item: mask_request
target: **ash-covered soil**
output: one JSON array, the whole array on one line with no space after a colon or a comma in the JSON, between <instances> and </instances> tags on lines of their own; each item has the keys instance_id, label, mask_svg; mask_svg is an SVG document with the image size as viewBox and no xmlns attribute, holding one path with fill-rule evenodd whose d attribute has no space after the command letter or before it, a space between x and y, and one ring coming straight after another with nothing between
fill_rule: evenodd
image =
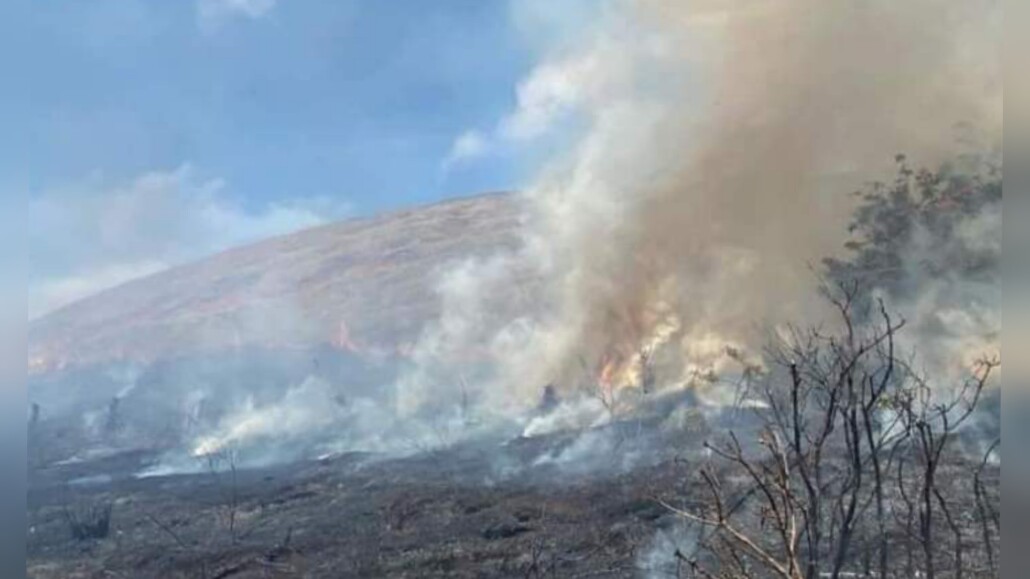
<instances>
[{"instance_id":1,"label":"ash-covered soil","mask_svg":"<svg viewBox=\"0 0 1030 579\"><path fill-rule=\"evenodd\" d=\"M718 420L700 428L667 429L666 422L627 420L588 430L559 432L530 438L484 438L400 457L352 453L259 468L244 468L229 458L197 463L193 473L139 478L139 474L160 463L164 455L139 450L39 466L31 470L27 537L29 578L93 578L440 577L686 577L686 562L696 554L696 534L663 503L693 511L709 497L697 474L703 466L713 466L701 441L727 430ZM957 456L940 467L937 484L963 534L965 576L991 577L981 547L970 475L977 469L977 454L961 447L983 439L970 434L955 438ZM852 569L868 568L878 535L868 523L856 538ZM934 522L941 576L952 576L948 525L942 516ZM892 567L904 568L914 545L900 526L891 525ZM993 464L981 472L994 512L998 512L999 465ZM718 467L718 476L745 498L752 495L733 472ZM763 533L761 512L741 513L740 524L754 533ZM732 427L745 440L756 439L755 425L737 420ZM919 460L908 456L905 478L910 489ZM895 489L888 489L887 503L900 510L905 504ZM110 515L108 527L98 528L108 508Z\"/></svg>"},{"instance_id":2,"label":"ash-covered soil","mask_svg":"<svg viewBox=\"0 0 1030 579\"><path fill-rule=\"evenodd\" d=\"M116 577L246 578L250 577L647 577L647 566L675 565L675 546L663 537L677 522L655 497L683 494L693 464L682 456L669 456L624 468L617 448L607 466L583 471L539 459L559 447L573 443L574 435L549 437L474 443L392 460L365 454L351 454L275 467L234 470L224 463L193 474L139 479L131 476L155 457L128 453L94 461L53 466L33 472L29 497L28 575L35 578ZM105 538L74 538L69 520L87 520L90 509L111 507L110 529Z\"/></svg>"}]
</instances>

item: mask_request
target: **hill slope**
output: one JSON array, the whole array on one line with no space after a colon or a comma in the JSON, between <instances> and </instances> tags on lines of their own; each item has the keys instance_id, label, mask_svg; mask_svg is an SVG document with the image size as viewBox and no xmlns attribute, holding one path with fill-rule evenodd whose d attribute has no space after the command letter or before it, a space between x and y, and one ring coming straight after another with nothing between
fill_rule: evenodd
<instances>
[{"instance_id":1,"label":"hill slope","mask_svg":"<svg viewBox=\"0 0 1030 579\"><path fill-rule=\"evenodd\" d=\"M519 212L512 194L487 194L374 217L347 221L260 242L137 280L65 307L30 324L28 354L31 375L118 361L145 362L241 347L292 348L331 343L344 349L373 348L396 349L415 338L419 329L439 308L432 290L435 272L446 264L477 255L486 255L516 244Z\"/></svg>"}]
</instances>

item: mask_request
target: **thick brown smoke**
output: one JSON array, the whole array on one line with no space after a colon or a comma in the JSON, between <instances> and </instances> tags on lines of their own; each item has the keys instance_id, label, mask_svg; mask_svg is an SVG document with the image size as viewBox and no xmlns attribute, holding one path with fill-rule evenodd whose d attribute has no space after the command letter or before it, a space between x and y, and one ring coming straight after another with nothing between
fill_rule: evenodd
<instances>
[{"instance_id":1,"label":"thick brown smoke","mask_svg":"<svg viewBox=\"0 0 1030 579\"><path fill-rule=\"evenodd\" d=\"M563 79L567 103L588 127L567 158L556 161L528 192L527 246L523 252L453 276L444 283L445 315L416 355L420 368L401 383L401 406L417 407L454 378L469 352L487 352L489 370L471 379L486 401L526 406L535 402L543 383L570 390L601 375L616 386L641 381L640 353L645 351L661 370L664 382L683 384L694 375L722 368L728 347L755 352L760 328L790 320L818 318L811 265L841 248L849 209L846 194L870 178L887 177L894 154L904 152L920 164L932 165L962 151L995 151L1000 147L1001 95L998 67L1000 8L990 0L762 0L690 2L644 0L612 4L583 42L541 64L524 86L538 90L547 80ZM528 270L543 281L534 301L503 307L490 301L523 277ZM535 118L530 111L515 111L513 118Z\"/></svg>"}]
</instances>

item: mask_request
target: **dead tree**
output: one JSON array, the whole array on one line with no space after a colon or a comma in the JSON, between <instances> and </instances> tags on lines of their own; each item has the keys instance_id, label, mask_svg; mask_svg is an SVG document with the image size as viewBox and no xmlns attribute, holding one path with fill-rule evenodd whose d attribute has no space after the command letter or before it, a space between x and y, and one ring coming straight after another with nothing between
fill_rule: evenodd
<instances>
[{"instance_id":1,"label":"dead tree","mask_svg":"<svg viewBox=\"0 0 1030 579\"><path fill-rule=\"evenodd\" d=\"M962 383L954 394L946 399L931 388L924 379L910 372L914 384L897 400L905 430L913 434L908 443L919 461L917 514L918 520L918 540L923 556L924 573L928 579L936 578L937 564L934 549L936 542L934 534L935 528L936 509L939 508L954 536L954 576L961 578L964 570L962 530L955 520L938 482L938 474L950 442L975 410L985 387L992 373L1001 363L996 358L984 358L977 362L973 375Z\"/></svg>"},{"instance_id":2,"label":"dead tree","mask_svg":"<svg viewBox=\"0 0 1030 579\"><path fill-rule=\"evenodd\" d=\"M104 434L107 438L111 438L115 436L121 431L123 424L123 420L120 409L120 398L116 396L109 401L104 426Z\"/></svg>"},{"instance_id":3,"label":"dead tree","mask_svg":"<svg viewBox=\"0 0 1030 579\"><path fill-rule=\"evenodd\" d=\"M763 379L759 392L765 407L756 410L757 425L754 441L730 432L724 441L705 444L720 467L709 466L699 471L706 498L689 509L663 503L674 512L710 530L706 544L709 564L693 563L697 576L770 576L788 579L836 578L856 573L881 577L892 577L892 536L896 535L899 509L909 518L899 522L923 553L918 562L912 555L911 542L906 541L905 575L935 577L934 527L945 524L952 532L954 574L960 578L966 566L963 533L956 506L936 479L957 431L970 416L997 360L983 360L970 378L952 395L933 389L896 356L896 334L905 324L892 318L882 303L862 302L876 309L878 315L856 314L858 289L842 286L825 294L839 314L839 330L828 335L819 330L791 329L787 338L772 344L767 353L775 368ZM914 460L919 468L911 468L904 463Z\"/></svg>"},{"instance_id":4,"label":"dead tree","mask_svg":"<svg viewBox=\"0 0 1030 579\"><path fill-rule=\"evenodd\" d=\"M988 448L973 474L973 486L976 505L977 518L979 519L981 536L988 565L988 572L995 577L998 573L995 557L993 541L996 533L1000 534L1000 517L996 509L992 507L992 501L988 496L987 487L983 480L984 472L993 453L1000 443L1000 439L996 439Z\"/></svg>"},{"instance_id":5,"label":"dead tree","mask_svg":"<svg viewBox=\"0 0 1030 579\"><path fill-rule=\"evenodd\" d=\"M226 525L230 542L234 544L239 541L237 522L240 506L240 500L238 474L238 454L234 448L229 447L217 452L205 455L208 470L217 485L220 496L220 502L219 507ZM228 480L223 480L223 474L228 474ZM224 473L222 467L223 463L225 467Z\"/></svg>"},{"instance_id":6,"label":"dead tree","mask_svg":"<svg viewBox=\"0 0 1030 579\"><path fill-rule=\"evenodd\" d=\"M638 355L638 361L640 369L640 382L639 386L641 391L644 395L650 394L654 390L656 379L653 356L653 350L649 348L642 348Z\"/></svg>"},{"instance_id":7,"label":"dead tree","mask_svg":"<svg viewBox=\"0 0 1030 579\"><path fill-rule=\"evenodd\" d=\"M547 414L554 410L560 403L556 389L553 384L548 384L544 386L540 400L537 406L537 412L541 414Z\"/></svg>"}]
</instances>

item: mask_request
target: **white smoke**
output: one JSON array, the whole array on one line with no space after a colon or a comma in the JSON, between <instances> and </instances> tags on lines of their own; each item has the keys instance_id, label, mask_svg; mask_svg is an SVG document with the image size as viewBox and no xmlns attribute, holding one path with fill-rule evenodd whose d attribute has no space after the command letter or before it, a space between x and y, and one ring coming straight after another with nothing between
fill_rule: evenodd
<instances>
[{"instance_id":1,"label":"white smoke","mask_svg":"<svg viewBox=\"0 0 1030 579\"><path fill-rule=\"evenodd\" d=\"M954 380L964 375L980 358L1000 355L1001 307L1001 293L1000 272L994 264L1001 263L1001 214L1000 201L985 208L975 216L960 223L951 239L943 240L920 229L905 254L906 268L913 272L920 272L926 261L955 259L957 263L946 264L938 275L924 275L917 281L918 293L911 299L893 305L911 316L913 325L904 336L912 349L917 349L928 370L936 371L942 377ZM962 271L962 257L971 254L991 264L979 275L969 275Z\"/></svg>"},{"instance_id":2,"label":"white smoke","mask_svg":"<svg viewBox=\"0 0 1030 579\"><path fill-rule=\"evenodd\" d=\"M849 209L842 194L877 176L887 176L894 153L904 151L920 163L933 165L971 148L994 151L999 147L1001 104L997 41L1001 10L992 2L792 0L780 2L695 3L627 0L608 4L589 31L545 58L519 87L516 109L501 122L499 132L510 138L531 138L572 117L584 128L568 156L556 160L524 194L527 212L524 247L518 254L454 271L442 284L444 313L415 349L416 369L402 379L398 402L411 415L427 404L454 403L457 383L473 391L479 408L524 413L538 402L543 385L553 384L566 395L594 387L599 374L617 388L642 382L642 351L657 364L664 384L686 384L699 375L722 372L736 361L727 352L756 352L763 327L791 320L820 321L811 265L843 246ZM528 306L498 301L529 278L541 280ZM935 312L953 325L981 323L974 303L958 312Z\"/></svg>"},{"instance_id":3,"label":"white smoke","mask_svg":"<svg viewBox=\"0 0 1030 579\"><path fill-rule=\"evenodd\" d=\"M538 436L558 432L570 430L579 430L602 426L610 421L611 415L600 399L584 397L575 400L565 401L549 412L532 418L523 430L522 435L528 437Z\"/></svg>"},{"instance_id":4,"label":"white smoke","mask_svg":"<svg viewBox=\"0 0 1030 579\"><path fill-rule=\"evenodd\" d=\"M279 402L262 407L256 407L252 399L248 399L243 408L226 416L221 426L215 434L203 437L198 441L193 450L195 457L219 452L230 446L262 439L271 440L304 436L324 430L337 421L342 409L340 404L334 402L332 388L325 382L312 377L297 386L288 390Z\"/></svg>"},{"instance_id":5,"label":"white smoke","mask_svg":"<svg viewBox=\"0 0 1030 579\"><path fill-rule=\"evenodd\" d=\"M721 408L741 401L725 381L732 374L763 365L758 355L768 328L789 321L823 321L812 266L843 247L851 208L844 195L871 178L890 176L892 155L905 151L917 163L933 166L966 150L996 152L1000 132L1001 104L996 45L1000 11L993 2L796 0L747 0L731 4L622 0L609 3L575 40L557 45L517 88L516 108L500 120L490 139L531 140L562 126L577 136L566 155L556 158L523 194L523 246L506 254L456 264L437 280L443 313L424 331L399 379L381 396L355 398L339 405L333 387L313 378L293 388L277 401L242 405L194 442L195 455L233 447L261 448L267 457L296 442L310 452L365 450L396 452L433 448L489 432L533 436L587 428L597 429L540 458L540 464L565 465L623 450L616 417L643 402L643 390L668 391L698 385L694 401L705 420L717 419ZM957 351L974 352L999 324L993 291L958 279L930 280L916 301L905 301L917 345L932 337L926 360L933 365ZM955 242L990 250L1001 241L992 237L1000 213L964 224ZM911 256L941 249L916 237ZM692 423L697 417L668 412L666 423ZM558 400L547 404L548 385Z\"/></svg>"},{"instance_id":6,"label":"white smoke","mask_svg":"<svg viewBox=\"0 0 1030 579\"><path fill-rule=\"evenodd\" d=\"M641 550L636 562L637 569L641 572L641 576L650 579L681 577L688 576L689 568L689 561L694 558L698 549L699 536L697 527L678 522L656 532L648 545Z\"/></svg>"}]
</instances>

